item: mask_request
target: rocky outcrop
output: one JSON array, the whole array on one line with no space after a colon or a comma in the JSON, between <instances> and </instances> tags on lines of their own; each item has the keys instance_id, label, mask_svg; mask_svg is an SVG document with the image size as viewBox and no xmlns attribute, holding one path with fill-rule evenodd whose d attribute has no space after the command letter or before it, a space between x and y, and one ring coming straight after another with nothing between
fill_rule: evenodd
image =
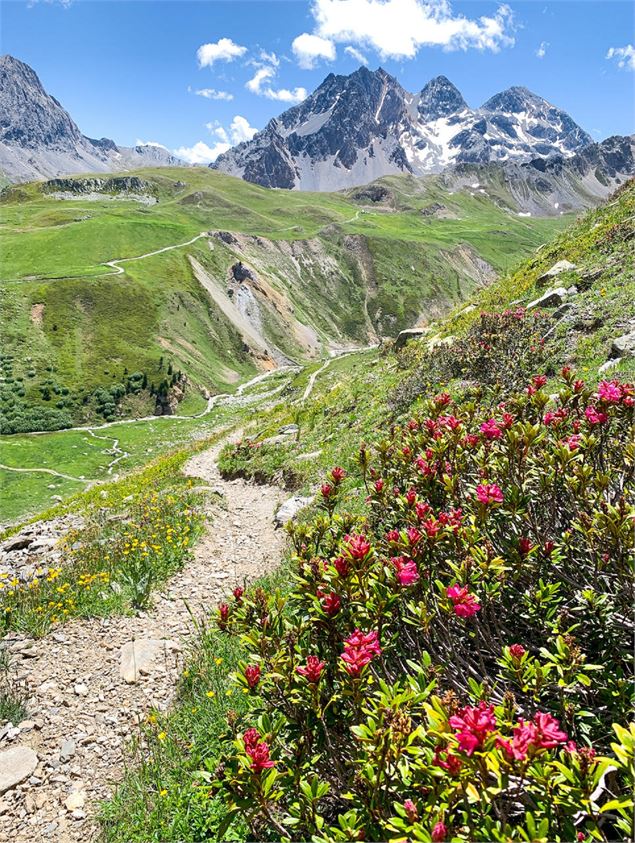
<instances>
[{"instance_id":1,"label":"rocky outcrop","mask_svg":"<svg viewBox=\"0 0 635 843\"><path fill-rule=\"evenodd\" d=\"M428 332L428 328L410 328L400 332L396 338L394 346L395 350L400 350L407 344L413 340L422 339Z\"/></svg>"}]
</instances>

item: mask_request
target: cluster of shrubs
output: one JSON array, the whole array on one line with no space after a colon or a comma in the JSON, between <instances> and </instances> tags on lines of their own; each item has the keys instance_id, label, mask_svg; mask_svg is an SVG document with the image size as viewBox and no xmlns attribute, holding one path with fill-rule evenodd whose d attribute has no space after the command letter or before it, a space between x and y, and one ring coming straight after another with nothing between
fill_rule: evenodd
<instances>
[{"instance_id":1,"label":"cluster of shrubs","mask_svg":"<svg viewBox=\"0 0 635 843\"><path fill-rule=\"evenodd\" d=\"M290 527L294 550L293 588L287 594L237 590L219 609L217 624L226 635L239 636L247 656L236 676L251 704L245 716L230 715L223 760L202 773L212 789L228 801L227 827L237 816L248 823L250 839L475 841L606 841L632 839L632 772L635 726L627 727L632 712L633 560L634 388L629 384L606 380L594 391L565 367L557 382L539 374L501 401L498 391L457 404L444 392L422 403L420 411L371 449L361 447L358 466L367 495L365 515L350 515L342 508L349 481L340 467L332 470L319 491L322 511L311 523Z\"/></svg>"},{"instance_id":2,"label":"cluster of shrubs","mask_svg":"<svg viewBox=\"0 0 635 843\"><path fill-rule=\"evenodd\" d=\"M443 344L424 354L409 376L403 379L393 392L390 403L397 410L404 410L418 397L426 393L433 384L444 383L453 380L466 381L471 384L490 385L503 384L508 391L516 390L533 372L544 368L549 358L544 337L547 332L548 316L542 311L529 312L521 306L501 312L482 312L479 319L460 337L455 339L450 346ZM412 365L409 354L402 355L404 365ZM413 344L411 353L420 354L418 344Z\"/></svg>"}]
</instances>

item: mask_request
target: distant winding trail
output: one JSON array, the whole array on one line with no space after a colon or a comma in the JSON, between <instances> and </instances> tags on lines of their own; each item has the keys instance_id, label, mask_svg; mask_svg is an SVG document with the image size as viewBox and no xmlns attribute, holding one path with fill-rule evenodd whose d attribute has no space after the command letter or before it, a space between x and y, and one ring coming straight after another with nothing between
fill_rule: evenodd
<instances>
[{"instance_id":1,"label":"distant winding trail","mask_svg":"<svg viewBox=\"0 0 635 843\"><path fill-rule=\"evenodd\" d=\"M4 464L0 464L0 469L21 473L45 473L75 482L84 483L90 483L90 480L79 478L62 473L55 470L43 467L25 468L8 466Z\"/></svg>"},{"instance_id":2,"label":"distant winding trail","mask_svg":"<svg viewBox=\"0 0 635 843\"><path fill-rule=\"evenodd\" d=\"M192 244L200 239L209 237L208 231L203 231L188 241L186 242L165 247L137 256L122 258L104 262L103 265L110 267L115 271L108 273L104 273L101 277L104 275L116 275L125 273L125 269L118 265L125 262L141 260L150 257L176 249L184 247Z\"/></svg>"}]
</instances>

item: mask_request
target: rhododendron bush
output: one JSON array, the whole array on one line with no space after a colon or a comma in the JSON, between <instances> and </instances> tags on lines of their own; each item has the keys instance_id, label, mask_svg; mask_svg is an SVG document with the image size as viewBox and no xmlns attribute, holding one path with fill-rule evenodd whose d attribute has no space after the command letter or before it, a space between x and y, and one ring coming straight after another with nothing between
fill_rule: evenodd
<instances>
[{"instance_id":1,"label":"rhododendron bush","mask_svg":"<svg viewBox=\"0 0 635 843\"><path fill-rule=\"evenodd\" d=\"M231 718L224 761L206 776L233 806L227 820L240 813L256 838L318 840L630 840L634 727L627 727L632 708L633 558L634 390L630 385L608 380L593 391L566 368L558 379L536 376L503 403L494 396L457 403L446 393L427 400L418 414L374 446L360 448L359 473L367 504L365 516L346 514L344 500L354 481L333 469L316 495L322 511L310 524L292 526L294 584L289 594L241 591L221 607L218 620L224 634L241 636L247 659L237 679L252 702L245 718Z\"/></svg>"}]
</instances>

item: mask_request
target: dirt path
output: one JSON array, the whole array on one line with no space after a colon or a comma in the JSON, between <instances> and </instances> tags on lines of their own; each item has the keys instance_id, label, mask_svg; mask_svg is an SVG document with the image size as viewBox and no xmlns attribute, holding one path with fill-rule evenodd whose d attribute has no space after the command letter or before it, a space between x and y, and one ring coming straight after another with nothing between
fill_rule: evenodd
<instances>
[{"instance_id":1,"label":"dirt path","mask_svg":"<svg viewBox=\"0 0 635 843\"><path fill-rule=\"evenodd\" d=\"M221 444L192 458L185 466L186 473L205 482L224 496L223 507L210 505L208 529L195 548L192 561L155 596L153 610L139 616L71 621L35 643L15 634L8 642L15 663L30 692L29 719L17 734L0 734L0 752L18 746L31 747L39 758L33 776L0 797L0 841L17 843L94 841L98 832L92 816L122 774L126 744L135 730L135 724L151 707L168 708L182 664L184 644L193 628L185 599L194 615L209 615L211 609L234 585L273 569L280 561L285 534L273 528L273 515L283 493L276 488L252 486L240 480L224 482L215 465ZM139 669L144 645L149 638L155 640L156 656L145 672L137 675L135 682L127 683L121 674L121 648L135 641L137 659L130 669Z\"/></svg>"}]
</instances>

